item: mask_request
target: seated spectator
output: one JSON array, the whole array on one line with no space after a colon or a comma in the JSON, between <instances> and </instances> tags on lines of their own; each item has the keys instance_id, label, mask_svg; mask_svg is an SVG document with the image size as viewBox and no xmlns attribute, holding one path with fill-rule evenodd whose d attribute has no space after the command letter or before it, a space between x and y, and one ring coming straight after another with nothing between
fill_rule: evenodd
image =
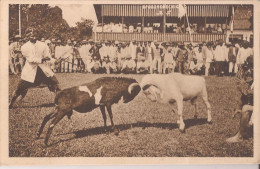
<instances>
[{"instance_id":1,"label":"seated spectator","mask_svg":"<svg viewBox=\"0 0 260 169\"><path fill-rule=\"evenodd\" d=\"M218 25L217 28L217 33L223 33L223 31L220 25Z\"/></svg>"},{"instance_id":2,"label":"seated spectator","mask_svg":"<svg viewBox=\"0 0 260 169\"><path fill-rule=\"evenodd\" d=\"M190 74L195 75L201 75L202 73L202 64L200 64L198 63L196 58L193 58L193 61L191 61L189 71L190 69Z\"/></svg>"},{"instance_id":3,"label":"seated spectator","mask_svg":"<svg viewBox=\"0 0 260 169\"><path fill-rule=\"evenodd\" d=\"M182 29L179 25L176 30L176 33L182 33Z\"/></svg>"},{"instance_id":4,"label":"seated spectator","mask_svg":"<svg viewBox=\"0 0 260 169\"><path fill-rule=\"evenodd\" d=\"M131 25L129 27L129 33L133 33L134 31L134 27L135 26Z\"/></svg>"},{"instance_id":5,"label":"seated spectator","mask_svg":"<svg viewBox=\"0 0 260 169\"><path fill-rule=\"evenodd\" d=\"M140 59L141 60L137 62L137 73L144 74L148 73L148 69L149 65L147 63L145 59L145 57L143 57Z\"/></svg>"},{"instance_id":6,"label":"seated spectator","mask_svg":"<svg viewBox=\"0 0 260 169\"><path fill-rule=\"evenodd\" d=\"M173 28L173 33L177 33L177 27L175 25Z\"/></svg>"},{"instance_id":7,"label":"seated spectator","mask_svg":"<svg viewBox=\"0 0 260 169\"><path fill-rule=\"evenodd\" d=\"M207 33L212 33L212 28L210 24L207 29Z\"/></svg>"},{"instance_id":8,"label":"seated spectator","mask_svg":"<svg viewBox=\"0 0 260 169\"><path fill-rule=\"evenodd\" d=\"M102 73L102 69L100 61L97 56L93 56L93 59L90 65L91 69L91 72L96 73Z\"/></svg>"},{"instance_id":9,"label":"seated spectator","mask_svg":"<svg viewBox=\"0 0 260 169\"><path fill-rule=\"evenodd\" d=\"M107 74L110 74L111 67L111 63L108 57L109 56L104 56L104 58L102 64L103 72Z\"/></svg>"},{"instance_id":10,"label":"seated spectator","mask_svg":"<svg viewBox=\"0 0 260 169\"><path fill-rule=\"evenodd\" d=\"M122 72L126 74L133 73L135 73L136 64L134 60L132 59L131 55L128 55L126 58L125 62L123 64L121 71Z\"/></svg>"},{"instance_id":11,"label":"seated spectator","mask_svg":"<svg viewBox=\"0 0 260 169\"><path fill-rule=\"evenodd\" d=\"M141 33L141 28L142 30L141 24L138 24L136 29L137 31L137 33Z\"/></svg>"}]
</instances>

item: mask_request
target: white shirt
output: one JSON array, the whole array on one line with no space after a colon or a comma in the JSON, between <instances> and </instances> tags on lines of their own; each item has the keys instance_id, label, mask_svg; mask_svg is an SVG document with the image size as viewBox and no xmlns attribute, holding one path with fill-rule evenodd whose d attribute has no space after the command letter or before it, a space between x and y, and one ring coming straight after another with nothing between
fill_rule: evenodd
<instances>
[{"instance_id":1,"label":"white shirt","mask_svg":"<svg viewBox=\"0 0 260 169\"><path fill-rule=\"evenodd\" d=\"M137 46L132 44L132 42L129 47L130 52L132 59L136 59L136 52Z\"/></svg>"},{"instance_id":2,"label":"white shirt","mask_svg":"<svg viewBox=\"0 0 260 169\"><path fill-rule=\"evenodd\" d=\"M216 61L223 61L227 60L227 52L228 52L226 47L224 46L220 46L218 45L215 50L215 57Z\"/></svg>"}]
</instances>

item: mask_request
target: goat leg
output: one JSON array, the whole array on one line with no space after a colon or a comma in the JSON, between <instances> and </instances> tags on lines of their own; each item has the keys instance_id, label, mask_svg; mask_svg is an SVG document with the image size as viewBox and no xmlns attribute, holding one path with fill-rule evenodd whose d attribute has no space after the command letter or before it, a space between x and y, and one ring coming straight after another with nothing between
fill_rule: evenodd
<instances>
[{"instance_id":1,"label":"goat leg","mask_svg":"<svg viewBox=\"0 0 260 169\"><path fill-rule=\"evenodd\" d=\"M105 112L105 106L103 105L100 106L100 111L101 111L104 122L104 126L106 132L107 130L107 118Z\"/></svg>"},{"instance_id":2,"label":"goat leg","mask_svg":"<svg viewBox=\"0 0 260 169\"><path fill-rule=\"evenodd\" d=\"M55 117L56 113L55 115L56 112L53 112L45 116L40 128L39 129L38 133L37 131L37 135L36 139L40 139L39 138L47 122L54 117Z\"/></svg>"},{"instance_id":3,"label":"goat leg","mask_svg":"<svg viewBox=\"0 0 260 169\"><path fill-rule=\"evenodd\" d=\"M117 135L119 134L119 130L117 129L116 128L113 121L113 116L112 112L111 105L107 105L106 108L107 106L107 110L110 118L112 129L113 132L114 130L116 136Z\"/></svg>"},{"instance_id":4,"label":"goat leg","mask_svg":"<svg viewBox=\"0 0 260 169\"><path fill-rule=\"evenodd\" d=\"M46 146L48 145L48 141L53 130L53 129L56 125L66 114L66 113L59 111L56 115L55 117L50 124L45 138L44 142Z\"/></svg>"}]
</instances>

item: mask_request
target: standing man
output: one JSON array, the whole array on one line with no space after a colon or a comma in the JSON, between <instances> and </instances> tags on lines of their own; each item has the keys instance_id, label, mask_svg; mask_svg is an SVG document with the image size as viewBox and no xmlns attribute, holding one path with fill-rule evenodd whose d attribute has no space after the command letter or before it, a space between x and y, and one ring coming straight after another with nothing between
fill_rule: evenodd
<instances>
[{"instance_id":1,"label":"standing man","mask_svg":"<svg viewBox=\"0 0 260 169\"><path fill-rule=\"evenodd\" d=\"M161 74L162 72L162 63L161 56L163 52L164 51L160 48L159 47L159 43L157 42L155 42L154 54L153 65L153 70L157 70L157 72Z\"/></svg>"},{"instance_id":2,"label":"standing man","mask_svg":"<svg viewBox=\"0 0 260 169\"><path fill-rule=\"evenodd\" d=\"M134 40L133 39L129 46L129 50L130 54L132 60L136 63L137 57L137 50L136 41Z\"/></svg>"},{"instance_id":3,"label":"standing man","mask_svg":"<svg viewBox=\"0 0 260 169\"><path fill-rule=\"evenodd\" d=\"M177 52L177 58L178 72L180 73L184 73L184 69L185 57L185 50L184 43L183 45L182 43L178 45L179 49Z\"/></svg>"},{"instance_id":4,"label":"standing man","mask_svg":"<svg viewBox=\"0 0 260 169\"><path fill-rule=\"evenodd\" d=\"M56 42L54 38L51 40L50 47L49 45L50 49L51 57L54 58L55 58L55 52Z\"/></svg>"},{"instance_id":5,"label":"standing man","mask_svg":"<svg viewBox=\"0 0 260 169\"><path fill-rule=\"evenodd\" d=\"M205 70L205 76L208 76L209 74L209 70L212 62L214 58L214 53L212 47L210 43L207 44L207 49L205 53L206 53L205 57L206 55Z\"/></svg>"},{"instance_id":6,"label":"standing man","mask_svg":"<svg viewBox=\"0 0 260 169\"><path fill-rule=\"evenodd\" d=\"M28 29L26 34L29 39L30 40L21 47L21 51L23 55L26 59L26 62L21 74L21 80L20 80L16 89L14 92L9 105L9 108L12 108L12 106L16 99L21 95L23 100L29 88L33 87L38 86L42 83L48 85L49 90L53 92L59 91L60 89L58 81L54 75L54 74L50 68L44 62L52 59L50 55L48 46L43 42L40 42L40 41L36 39L37 34L32 29Z\"/></svg>"},{"instance_id":7,"label":"standing man","mask_svg":"<svg viewBox=\"0 0 260 169\"><path fill-rule=\"evenodd\" d=\"M227 44L229 48L228 49L228 53L229 69L229 76L234 76L234 73L235 75L237 69L235 68L237 67L236 62L236 53L234 44L229 44L229 43Z\"/></svg>"},{"instance_id":8,"label":"standing man","mask_svg":"<svg viewBox=\"0 0 260 169\"><path fill-rule=\"evenodd\" d=\"M150 75L151 74L153 73L153 66L154 52L152 47L151 46L151 41L149 41L147 46L145 52L146 61L149 66Z\"/></svg>"},{"instance_id":9,"label":"standing man","mask_svg":"<svg viewBox=\"0 0 260 169\"><path fill-rule=\"evenodd\" d=\"M218 76L222 76L224 73L224 64L226 59L225 56L226 58L226 53L227 51L225 46L223 46L223 40L219 40L219 42L217 44L215 51L216 68L216 75Z\"/></svg>"}]
</instances>

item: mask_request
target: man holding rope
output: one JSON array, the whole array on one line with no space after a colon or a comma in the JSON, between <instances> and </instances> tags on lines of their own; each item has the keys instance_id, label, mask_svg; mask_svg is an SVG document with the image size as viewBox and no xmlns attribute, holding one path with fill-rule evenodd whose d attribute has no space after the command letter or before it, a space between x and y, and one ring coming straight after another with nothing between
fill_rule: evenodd
<instances>
[{"instance_id":1,"label":"man holding rope","mask_svg":"<svg viewBox=\"0 0 260 169\"><path fill-rule=\"evenodd\" d=\"M39 37L37 41L37 33L32 29L28 29L26 32L26 36L28 37L29 41L24 44L21 48L22 55L26 58L26 62L21 74L21 78L15 91L14 92L9 105L9 108L12 108L12 106L15 101L20 95L22 96L21 100L24 98L29 88L40 86L42 84L43 84L47 85L50 91L55 92L60 90L59 83L55 76L53 72L48 65L45 64L46 61L53 61L55 60L51 58L48 46L43 42L39 41Z\"/></svg>"}]
</instances>

